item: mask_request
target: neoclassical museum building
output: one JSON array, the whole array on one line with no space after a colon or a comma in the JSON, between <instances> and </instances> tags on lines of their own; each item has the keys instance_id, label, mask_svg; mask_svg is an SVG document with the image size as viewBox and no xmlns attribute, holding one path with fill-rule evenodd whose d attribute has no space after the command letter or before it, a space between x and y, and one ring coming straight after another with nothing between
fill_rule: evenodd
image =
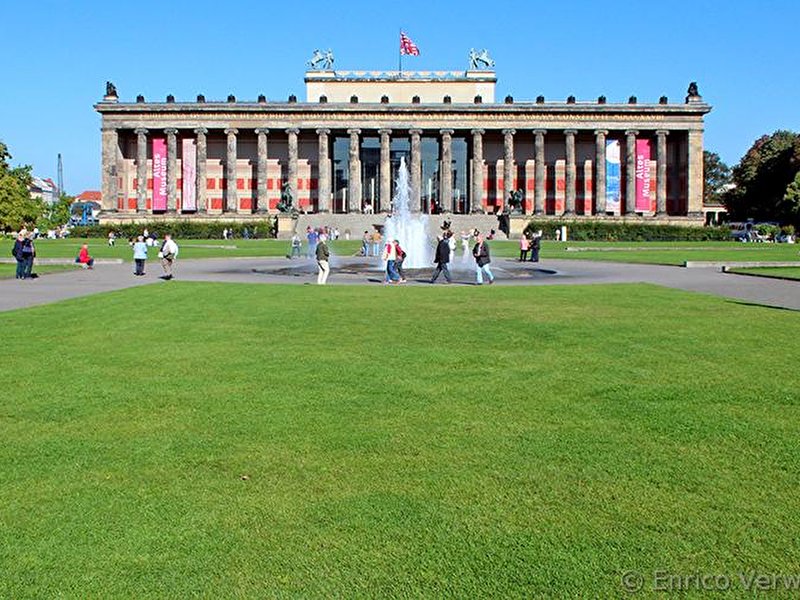
<instances>
[{"instance_id":1,"label":"neoclassical museum building","mask_svg":"<svg viewBox=\"0 0 800 600\"><path fill-rule=\"evenodd\" d=\"M494 70L384 72L325 70L306 71L306 100L239 99L178 101L171 95L155 103L140 96L123 102L110 82L104 99L94 106L102 118L102 215L113 220L175 218L263 218L266 213L275 214L282 199L302 213L354 213L390 211L397 170L403 156L410 169L412 206L422 212L461 214L498 212L511 205L526 215L585 218L663 219L672 222L702 222L704 115L711 110L693 85L679 103L662 97L655 102L642 102L633 97L623 103L575 100L495 98L496 76Z\"/></svg>"}]
</instances>

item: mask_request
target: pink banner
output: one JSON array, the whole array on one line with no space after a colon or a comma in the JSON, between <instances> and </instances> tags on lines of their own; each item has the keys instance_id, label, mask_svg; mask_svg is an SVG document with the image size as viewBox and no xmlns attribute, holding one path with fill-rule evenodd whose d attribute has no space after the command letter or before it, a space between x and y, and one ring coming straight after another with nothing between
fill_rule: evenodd
<instances>
[{"instance_id":1,"label":"pink banner","mask_svg":"<svg viewBox=\"0 0 800 600\"><path fill-rule=\"evenodd\" d=\"M651 180L650 165L651 149L650 140L646 139L636 139L636 197L635 210L638 212L649 212L652 210L651 201Z\"/></svg>"},{"instance_id":2,"label":"pink banner","mask_svg":"<svg viewBox=\"0 0 800 600\"><path fill-rule=\"evenodd\" d=\"M185 138L182 142L182 201L181 205L183 211L193 211L197 210L196 197L196 144L194 139Z\"/></svg>"},{"instance_id":3,"label":"pink banner","mask_svg":"<svg viewBox=\"0 0 800 600\"><path fill-rule=\"evenodd\" d=\"M152 162L153 184L152 210L157 211L167 211L167 161L166 140L163 138L153 138L152 143Z\"/></svg>"}]
</instances>

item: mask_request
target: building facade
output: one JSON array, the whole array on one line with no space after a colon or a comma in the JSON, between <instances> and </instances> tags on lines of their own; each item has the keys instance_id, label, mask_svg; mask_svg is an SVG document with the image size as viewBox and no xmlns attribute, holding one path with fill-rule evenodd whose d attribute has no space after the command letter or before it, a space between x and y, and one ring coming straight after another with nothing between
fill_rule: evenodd
<instances>
[{"instance_id":1,"label":"building facade","mask_svg":"<svg viewBox=\"0 0 800 600\"><path fill-rule=\"evenodd\" d=\"M521 102L509 97L498 103L494 97L496 79L493 71L439 72L372 72L310 71L306 73L306 100L269 101L261 95L256 102L224 101L177 102L169 95L164 102L147 102L140 96L133 102L121 102L114 88L94 107L102 116L102 202L104 218L252 218L276 213L281 199L302 212L353 213L390 211L396 173L403 158L410 169L412 207L422 212L465 214L498 212L512 202L524 215L585 218L654 218L676 221L702 222L703 153L703 118L711 110L692 85L684 102L670 104L664 96L656 103L640 103L633 97L626 103L607 103L603 96L592 102L537 100Z\"/></svg>"}]
</instances>

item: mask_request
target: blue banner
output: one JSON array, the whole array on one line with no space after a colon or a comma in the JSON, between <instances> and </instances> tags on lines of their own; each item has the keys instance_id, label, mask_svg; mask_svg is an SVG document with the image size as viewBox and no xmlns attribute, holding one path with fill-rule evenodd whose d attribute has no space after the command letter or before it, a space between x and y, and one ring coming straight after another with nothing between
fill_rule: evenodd
<instances>
[{"instance_id":1,"label":"blue banner","mask_svg":"<svg viewBox=\"0 0 800 600\"><path fill-rule=\"evenodd\" d=\"M620 151L620 142L617 140L606 140L606 212L612 212L616 215L620 215L621 209L621 174Z\"/></svg>"}]
</instances>

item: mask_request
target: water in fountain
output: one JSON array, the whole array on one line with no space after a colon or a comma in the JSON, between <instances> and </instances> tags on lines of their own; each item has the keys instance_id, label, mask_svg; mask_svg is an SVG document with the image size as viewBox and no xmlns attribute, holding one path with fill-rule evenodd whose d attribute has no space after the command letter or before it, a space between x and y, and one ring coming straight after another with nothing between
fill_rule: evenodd
<instances>
[{"instance_id":1,"label":"water in fountain","mask_svg":"<svg viewBox=\"0 0 800 600\"><path fill-rule=\"evenodd\" d=\"M385 220L384 231L386 241L397 239L407 255L403 266L410 269L431 267L432 250L428 234L428 216L423 213L412 213L409 206L410 195L409 172L405 162L405 158L401 156L401 160L396 181L396 193L393 199L393 213Z\"/></svg>"}]
</instances>

